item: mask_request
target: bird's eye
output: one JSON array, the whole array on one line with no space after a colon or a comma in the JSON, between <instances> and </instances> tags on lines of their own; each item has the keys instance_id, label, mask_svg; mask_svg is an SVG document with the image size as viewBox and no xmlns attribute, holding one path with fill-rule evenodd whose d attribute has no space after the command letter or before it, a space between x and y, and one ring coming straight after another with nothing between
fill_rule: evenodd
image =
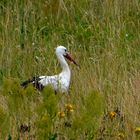
<instances>
[{"instance_id":1,"label":"bird's eye","mask_svg":"<svg viewBox=\"0 0 140 140\"><path fill-rule=\"evenodd\" d=\"M65 49L65 52L67 52L67 49Z\"/></svg>"}]
</instances>

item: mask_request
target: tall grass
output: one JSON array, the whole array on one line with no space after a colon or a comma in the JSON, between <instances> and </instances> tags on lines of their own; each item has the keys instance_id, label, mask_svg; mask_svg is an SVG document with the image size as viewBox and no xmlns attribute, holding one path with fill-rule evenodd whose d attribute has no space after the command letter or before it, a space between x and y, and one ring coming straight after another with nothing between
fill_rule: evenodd
<instances>
[{"instance_id":1,"label":"tall grass","mask_svg":"<svg viewBox=\"0 0 140 140\"><path fill-rule=\"evenodd\" d=\"M77 139L81 140L92 139L135 139L139 139L139 132L135 134L135 129L140 127L140 118L139 114L140 110L140 98L139 94L140 90L140 75L139 71L140 67L140 32L140 1L138 0L79 0L58 0L54 1L50 0L42 0L38 1L30 0L1 0L0 3L0 87L1 94L0 115L0 139L51 139ZM63 95L54 96L53 92L49 88L40 93L29 86L26 90L21 89L19 85L20 81L35 75L50 75L54 73L59 73L61 70L54 54L54 48L60 44L66 46L71 52L82 68L78 70L74 65L70 64L72 71L72 78L69 95ZM65 109L65 104L72 104L74 111L68 115ZM31 128L25 132L21 129L22 124ZM58 115L58 112L65 112L65 118ZM115 113L114 117L111 116L111 113Z\"/></svg>"}]
</instances>

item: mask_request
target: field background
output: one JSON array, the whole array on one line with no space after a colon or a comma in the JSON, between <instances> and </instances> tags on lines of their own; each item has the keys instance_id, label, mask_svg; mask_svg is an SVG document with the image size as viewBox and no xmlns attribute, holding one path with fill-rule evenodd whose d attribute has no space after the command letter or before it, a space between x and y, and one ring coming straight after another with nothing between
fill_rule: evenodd
<instances>
[{"instance_id":1,"label":"field background","mask_svg":"<svg viewBox=\"0 0 140 140\"><path fill-rule=\"evenodd\" d=\"M119 139L132 140L140 140L140 0L45 0L1 0L0 3L0 139L17 140L106 140L115 140ZM63 95L60 93L55 96L52 90L48 87L41 93L35 90L30 86L25 90L20 87L20 82L32 76L39 75L49 75L59 73L61 69L54 53L54 48L58 45L63 45L68 48L81 67L79 70L75 65L69 63L72 71L72 76L69 95ZM72 107L68 110L68 105Z\"/></svg>"}]
</instances>

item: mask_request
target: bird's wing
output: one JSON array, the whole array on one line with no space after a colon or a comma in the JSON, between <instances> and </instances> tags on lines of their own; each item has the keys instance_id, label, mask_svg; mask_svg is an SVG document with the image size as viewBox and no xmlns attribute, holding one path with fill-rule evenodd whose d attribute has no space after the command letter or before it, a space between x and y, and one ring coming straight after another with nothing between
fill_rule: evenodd
<instances>
[{"instance_id":1,"label":"bird's wing","mask_svg":"<svg viewBox=\"0 0 140 140\"><path fill-rule=\"evenodd\" d=\"M54 90L58 90L58 85L60 80L58 76L59 75L55 75L53 76L42 76L40 77L41 79L39 82L41 85L46 86L49 84L51 85Z\"/></svg>"}]
</instances>

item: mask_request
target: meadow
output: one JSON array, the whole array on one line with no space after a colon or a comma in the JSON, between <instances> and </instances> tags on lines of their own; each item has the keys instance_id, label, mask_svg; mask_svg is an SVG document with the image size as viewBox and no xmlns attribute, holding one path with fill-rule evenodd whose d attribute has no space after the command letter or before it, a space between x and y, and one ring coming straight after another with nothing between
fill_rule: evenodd
<instances>
[{"instance_id":1,"label":"meadow","mask_svg":"<svg viewBox=\"0 0 140 140\"><path fill-rule=\"evenodd\" d=\"M140 140L140 48L140 0L51 0L1 0L0 3L0 140L122 140ZM72 77L69 92L69 94L62 95L62 92L55 95L53 91L49 86L41 92L37 91L30 84L25 90L19 86L21 82L35 75L50 75L59 73L61 69L54 52L57 45L63 45L70 51L81 68L79 69L71 63L69 63L72 73Z\"/></svg>"}]
</instances>

